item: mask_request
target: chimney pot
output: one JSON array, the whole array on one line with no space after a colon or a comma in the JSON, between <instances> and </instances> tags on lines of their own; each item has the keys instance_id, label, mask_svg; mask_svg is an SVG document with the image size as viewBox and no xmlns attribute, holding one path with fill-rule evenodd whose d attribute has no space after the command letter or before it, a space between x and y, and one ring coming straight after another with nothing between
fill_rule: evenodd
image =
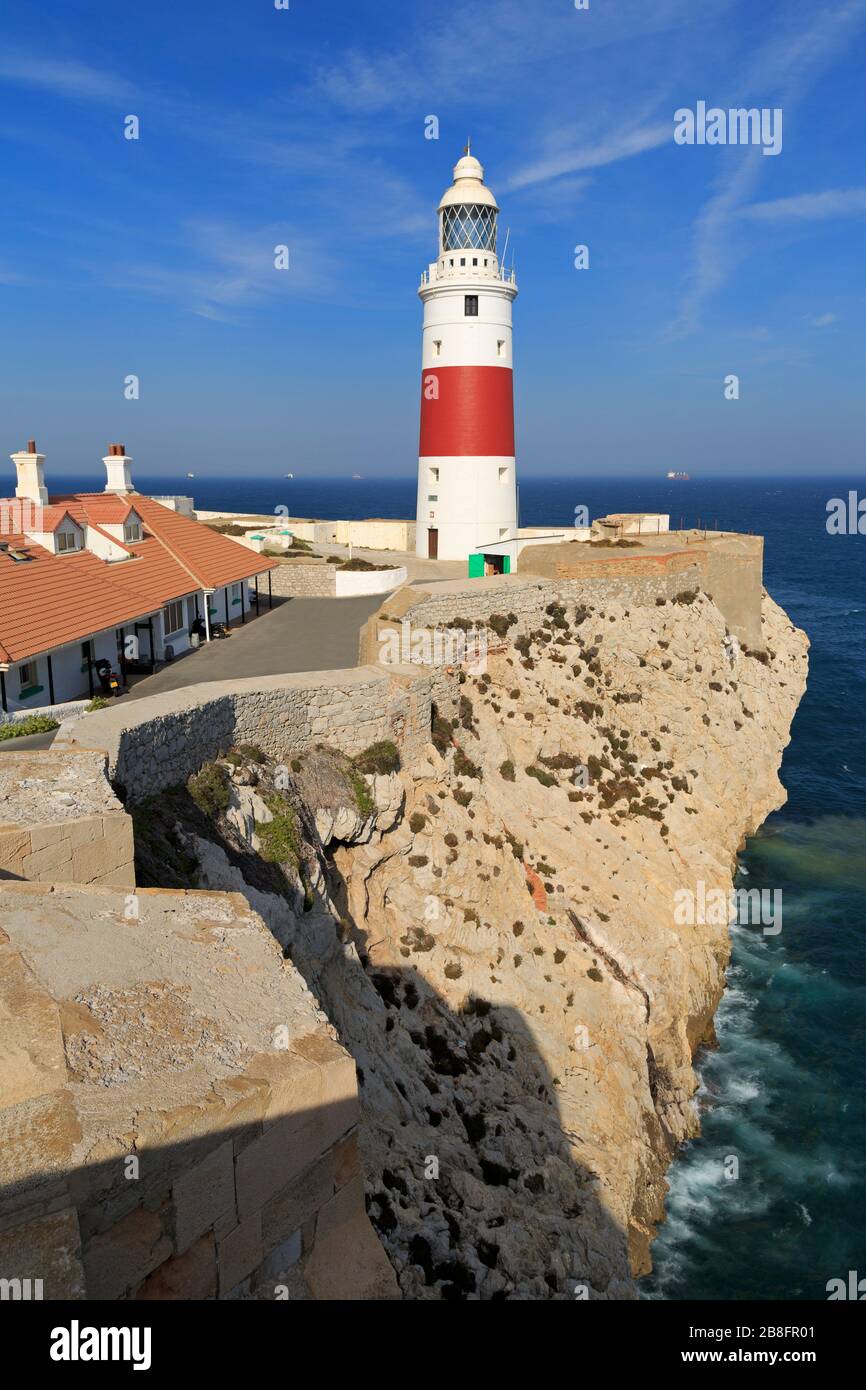
<instances>
[{"instance_id":1,"label":"chimney pot","mask_svg":"<svg viewBox=\"0 0 866 1390\"><path fill-rule=\"evenodd\" d=\"M37 453L36 442L34 439L29 439L27 445L27 452L33 454Z\"/></svg>"}]
</instances>

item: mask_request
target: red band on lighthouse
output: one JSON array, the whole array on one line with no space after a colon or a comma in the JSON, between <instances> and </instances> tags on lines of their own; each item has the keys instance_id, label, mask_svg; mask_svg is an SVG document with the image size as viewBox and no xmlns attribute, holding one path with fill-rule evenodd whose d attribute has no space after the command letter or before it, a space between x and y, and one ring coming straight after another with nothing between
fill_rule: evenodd
<instances>
[{"instance_id":1,"label":"red band on lighthouse","mask_svg":"<svg viewBox=\"0 0 866 1390\"><path fill-rule=\"evenodd\" d=\"M422 397L419 453L421 457L513 457L515 453L513 391L513 373L510 368L485 366L453 366L426 369L422 376Z\"/></svg>"}]
</instances>

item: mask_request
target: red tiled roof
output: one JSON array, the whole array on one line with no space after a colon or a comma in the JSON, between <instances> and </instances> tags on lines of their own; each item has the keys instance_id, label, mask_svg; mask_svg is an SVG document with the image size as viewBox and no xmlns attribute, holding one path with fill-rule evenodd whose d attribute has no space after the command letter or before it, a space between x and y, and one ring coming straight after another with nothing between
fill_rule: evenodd
<instances>
[{"instance_id":1,"label":"red tiled roof","mask_svg":"<svg viewBox=\"0 0 866 1390\"><path fill-rule=\"evenodd\" d=\"M278 566L277 562L261 555L204 525L168 508L148 497L135 493L122 497L104 493L82 494L51 498L52 503L65 505L77 517L79 509L86 520L106 524L121 524L131 508L137 513L150 535L155 537L192 578L192 587L213 588L250 578ZM134 542L127 546L135 553L139 544Z\"/></svg>"},{"instance_id":2,"label":"red tiled roof","mask_svg":"<svg viewBox=\"0 0 866 1390\"><path fill-rule=\"evenodd\" d=\"M22 538L8 537L10 549L25 550L31 559L16 561L7 553L0 553L0 645L4 662L16 662L107 628L129 622L156 606L145 604L125 586L115 586L106 572L106 563L84 550L56 557L45 549Z\"/></svg>"},{"instance_id":3,"label":"red tiled roof","mask_svg":"<svg viewBox=\"0 0 866 1390\"><path fill-rule=\"evenodd\" d=\"M215 588L247 579L276 566L273 561L141 495L79 494L53 497L41 513L44 530L54 530L64 515L105 535L104 526L122 524L133 509L144 525L144 540L135 543L114 540L131 558L110 563L85 550L56 556L20 535L2 535L8 549L25 549L32 559L18 562L0 551L0 661L15 662L141 617L200 588Z\"/></svg>"},{"instance_id":4,"label":"red tiled roof","mask_svg":"<svg viewBox=\"0 0 866 1390\"><path fill-rule=\"evenodd\" d=\"M55 531L65 517L75 521L70 510L61 505L49 505L40 509L38 516L41 531L47 533Z\"/></svg>"}]
</instances>

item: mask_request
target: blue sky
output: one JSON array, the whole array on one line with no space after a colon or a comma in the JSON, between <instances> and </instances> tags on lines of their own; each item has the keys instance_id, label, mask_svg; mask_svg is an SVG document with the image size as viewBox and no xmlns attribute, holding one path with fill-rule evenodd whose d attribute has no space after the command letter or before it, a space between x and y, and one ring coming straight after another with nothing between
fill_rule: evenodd
<instances>
[{"instance_id":1,"label":"blue sky","mask_svg":"<svg viewBox=\"0 0 866 1390\"><path fill-rule=\"evenodd\" d=\"M586 12L566 0L458 0L441 7L391 0L292 0L286 12L267 0L152 0L140 7L69 0L61 6L16 7L0 31L4 207L0 230L0 414L4 457L35 434L50 473L95 471L108 440L124 441L142 473L410 474L416 469L421 307L415 294L421 270L436 254L435 208L468 134L499 200L516 252L515 360L519 466L524 473L655 473L856 472L864 466L866 175L866 0L592 0ZM678 146L673 139L675 110L698 103L783 108L783 150L773 158L751 147ZM274 270L274 245L290 246L291 269ZM140 376L140 400L123 399L126 374ZM574 270L575 245L590 246L590 270ZM740 400L724 399L727 375L740 376ZM140 140L124 140L124 118L139 117ZM439 140L424 139L426 116L439 117Z\"/></svg>"}]
</instances>

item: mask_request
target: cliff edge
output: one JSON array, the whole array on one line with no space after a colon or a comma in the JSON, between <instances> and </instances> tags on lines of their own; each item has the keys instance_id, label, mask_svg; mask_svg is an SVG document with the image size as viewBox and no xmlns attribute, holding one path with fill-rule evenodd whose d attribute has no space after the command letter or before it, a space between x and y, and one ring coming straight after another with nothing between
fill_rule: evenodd
<instances>
[{"instance_id":1,"label":"cliff edge","mask_svg":"<svg viewBox=\"0 0 866 1390\"><path fill-rule=\"evenodd\" d=\"M632 1298L635 1276L649 1270L652 1233L663 1212L665 1171L678 1144L698 1130L692 1055L711 1034L730 949L727 915L704 907L730 893L737 849L786 798L777 773L806 678L808 641L768 596L762 597L760 647L741 649L711 598L692 590L638 609L624 597L596 605L552 600L533 628L506 612L488 616L492 646L482 667L442 675L428 744L397 767L383 744L378 767L318 745L280 763L239 750L211 765L223 793L210 804L162 796L136 810L137 873L145 884L182 871L181 886L242 891L284 947L358 1064L363 1119L360 1136L369 1212L407 1298Z\"/></svg>"}]
</instances>

